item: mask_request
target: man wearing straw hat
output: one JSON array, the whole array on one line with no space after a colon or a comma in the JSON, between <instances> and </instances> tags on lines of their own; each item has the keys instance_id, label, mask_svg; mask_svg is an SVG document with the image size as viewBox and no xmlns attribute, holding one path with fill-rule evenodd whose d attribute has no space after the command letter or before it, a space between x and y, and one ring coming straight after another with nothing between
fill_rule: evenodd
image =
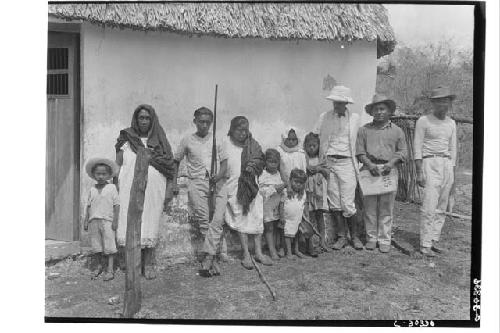
<instances>
[{"instance_id":1,"label":"man wearing straw hat","mask_svg":"<svg viewBox=\"0 0 500 333\"><path fill-rule=\"evenodd\" d=\"M347 243L347 229L349 229L354 249L363 249L363 245L358 236L355 201L358 167L355 158L355 144L360 118L357 114L349 112L346 105L355 103L351 96L351 90L343 86L335 86L326 98L333 102L333 109L321 114L313 132L319 134L320 140L319 158L326 165L330 171L328 182L328 197L329 209L332 213L333 221L337 226L338 230L337 235L338 237L332 248L340 251Z\"/></svg>"},{"instance_id":2,"label":"man wearing straw hat","mask_svg":"<svg viewBox=\"0 0 500 333\"><path fill-rule=\"evenodd\" d=\"M405 159L407 152L406 137L401 129L390 121L390 116L394 114L396 106L394 101L381 94L375 94L371 103L365 106L366 112L373 117L373 121L359 128L356 145L356 153L359 160L363 165L360 171L367 170L377 180L381 180L380 176L387 176L392 174L397 185L397 176L396 165ZM369 250L374 250L378 243L380 252L385 253L390 252L393 211L396 194L391 188L385 190L383 184L369 195L366 190L364 197L364 220L366 228L367 241L365 248ZM362 177L359 184L363 185Z\"/></svg>"},{"instance_id":3,"label":"man wearing straw hat","mask_svg":"<svg viewBox=\"0 0 500 333\"><path fill-rule=\"evenodd\" d=\"M417 173L417 183L424 188L423 200L420 212L420 252L427 256L435 256L434 252L439 253L443 251L439 244L441 230L445 220L444 212L447 208L449 196L454 182L454 170L456 162L457 150L456 124L447 114L452 106L452 102L456 96L450 92L448 87L441 86L431 91L430 99L433 110L431 114L420 117L416 123L414 139L415 161Z\"/></svg>"}]
</instances>

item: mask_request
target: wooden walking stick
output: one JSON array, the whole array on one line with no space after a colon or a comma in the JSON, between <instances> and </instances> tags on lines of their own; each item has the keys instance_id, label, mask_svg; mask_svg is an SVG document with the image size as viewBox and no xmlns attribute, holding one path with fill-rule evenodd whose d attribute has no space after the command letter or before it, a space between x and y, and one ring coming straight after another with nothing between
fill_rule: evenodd
<instances>
[{"instance_id":1,"label":"wooden walking stick","mask_svg":"<svg viewBox=\"0 0 500 333\"><path fill-rule=\"evenodd\" d=\"M265 278L261 270L260 269L252 256L250 256L252 262L261 280L266 286L270 292L274 301L276 301L276 294L275 292Z\"/></svg>"},{"instance_id":2,"label":"wooden walking stick","mask_svg":"<svg viewBox=\"0 0 500 333\"><path fill-rule=\"evenodd\" d=\"M141 263L141 222L144 205L145 193L147 182L149 161L150 157L149 152L146 148L139 147L137 153L134 172L134 176L130 192L130 197L127 216L127 224L125 250L126 269L125 290L123 316L127 318L131 318L141 309L141 287L140 283Z\"/></svg>"}]
</instances>

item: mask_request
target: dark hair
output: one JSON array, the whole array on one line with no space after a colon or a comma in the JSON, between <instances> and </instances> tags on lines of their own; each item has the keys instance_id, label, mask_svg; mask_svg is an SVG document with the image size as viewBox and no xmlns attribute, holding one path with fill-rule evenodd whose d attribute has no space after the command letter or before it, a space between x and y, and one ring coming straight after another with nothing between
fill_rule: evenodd
<instances>
[{"instance_id":1,"label":"dark hair","mask_svg":"<svg viewBox=\"0 0 500 333\"><path fill-rule=\"evenodd\" d=\"M303 170L295 168L290 173L289 181L290 183L292 179L296 179L298 180L303 184L305 184L307 180L307 176L306 174ZM304 189L301 190L301 191L297 193L299 199L303 199L302 198L304 194ZM290 199L293 197L294 193L293 194L290 190L287 194L288 194L288 198ZM291 185L290 188L291 189Z\"/></svg>"},{"instance_id":2,"label":"dark hair","mask_svg":"<svg viewBox=\"0 0 500 333\"><path fill-rule=\"evenodd\" d=\"M142 110L144 110L148 112L150 116L155 112L154 108L150 105L146 104L142 104L138 106L137 106L135 110L134 111L134 116L137 117L139 112Z\"/></svg>"},{"instance_id":3,"label":"dark hair","mask_svg":"<svg viewBox=\"0 0 500 333\"><path fill-rule=\"evenodd\" d=\"M230 128L228 132L228 136L232 136L231 135L237 127L245 123L249 124L249 122L247 118L243 116L237 116L232 119L230 124Z\"/></svg>"},{"instance_id":4,"label":"dark hair","mask_svg":"<svg viewBox=\"0 0 500 333\"><path fill-rule=\"evenodd\" d=\"M210 116L213 121L213 112L209 109L206 107L202 106L194 111L194 118L196 118L202 115L206 115Z\"/></svg>"},{"instance_id":5,"label":"dark hair","mask_svg":"<svg viewBox=\"0 0 500 333\"><path fill-rule=\"evenodd\" d=\"M266 150L265 155L265 160L267 160L273 158L277 159L279 162L280 158L280 153L276 149L270 148Z\"/></svg>"},{"instance_id":6,"label":"dark hair","mask_svg":"<svg viewBox=\"0 0 500 333\"><path fill-rule=\"evenodd\" d=\"M100 166L102 166L106 167L107 172L111 175L112 174L112 170L111 166L107 165L109 164L102 163L98 163L94 165L93 165L91 169L91 174L94 175L95 171L96 168Z\"/></svg>"},{"instance_id":7,"label":"dark hair","mask_svg":"<svg viewBox=\"0 0 500 333\"><path fill-rule=\"evenodd\" d=\"M316 134L312 132L310 132L305 136L303 144L303 148L305 149L307 144L311 141L316 141L318 144L319 146L320 141L319 134Z\"/></svg>"},{"instance_id":8,"label":"dark hair","mask_svg":"<svg viewBox=\"0 0 500 333\"><path fill-rule=\"evenodd\" d=\"M288 132L287 134L287 138L289 138L291 134L294 134L297 139L298 139L295 129L291 128Z\"/></svg>"}]
</instances>

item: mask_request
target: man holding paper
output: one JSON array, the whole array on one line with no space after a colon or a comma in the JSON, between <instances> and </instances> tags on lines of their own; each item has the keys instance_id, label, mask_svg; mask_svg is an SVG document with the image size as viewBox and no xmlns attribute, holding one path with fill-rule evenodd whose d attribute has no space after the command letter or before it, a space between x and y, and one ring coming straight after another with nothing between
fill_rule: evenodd
<instances>
[{"instance_id":1,"label":"man holding paper","mask_svg":"<svg viewBox=\"0 0 500 333\"><path fill-rule=\"evenodd\" d=\"M375 94L371 103L365 106L365 111L373 117L373 121L360 128L357 135L356 148L356 156L363 165L360 171L360 184L364 197L364 216L367 238L367 242L365 246L366 250L374 250L378 243L380 252L385 253L390 252L393 211L397 187L398 176L396 167L397 163L404 161L407 155L407 147L403 130L389 120L396 108L394 101L381 94Z\"/></svg>"}]
</instances>

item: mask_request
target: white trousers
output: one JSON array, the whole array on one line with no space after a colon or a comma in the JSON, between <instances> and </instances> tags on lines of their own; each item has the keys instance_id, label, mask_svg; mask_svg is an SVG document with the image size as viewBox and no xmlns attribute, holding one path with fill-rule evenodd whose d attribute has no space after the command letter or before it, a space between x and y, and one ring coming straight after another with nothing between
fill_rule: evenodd
<instances>
[{"instance_id":1,"label":"white trousers","mask_svg":"<svg viewBox=\"0 0 500 333\"><path fill-rule=\"evenodd\" d=\"M329 209L333 211L342 211L344 217L350 217L356 214L355 201L355 193L357 182L355 171L351 158L339 159L335 159L328 157L327 160L327 165L330 171L330 176L328 180L328 197Z\"/></svg>"},{"instance_id":2,"label":"white trousers","mask_svg":"<svg viewBox=\"0 0 500 333\"><path fill-rule=\"evenodd\" d=\"M423 159L423 169L425 180L425 184L422 205L420 211L420 243L421 247L432 247L432 241L439 241L442 227L445 221L445 217L444 213L437 213L436 210L442 211L446 211L450 193L454 180L453 167L450 159L445 157L434 157L432 158Z\"/></svg>"}]
</instances>

